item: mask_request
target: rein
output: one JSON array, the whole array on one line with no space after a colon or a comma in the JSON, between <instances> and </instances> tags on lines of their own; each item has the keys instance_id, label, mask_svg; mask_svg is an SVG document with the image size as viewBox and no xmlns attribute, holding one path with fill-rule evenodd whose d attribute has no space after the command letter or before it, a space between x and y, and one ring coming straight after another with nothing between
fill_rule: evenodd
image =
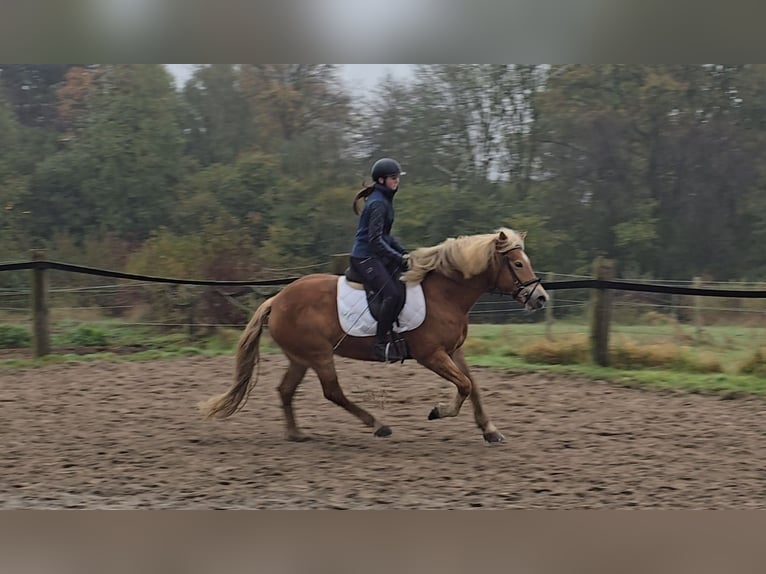
<instances>
[{"instance_id":1,"label":"rein","mask_svg":"<svg viewBox=\"0 0 766 574\"><path fill-rule=\"evenodd\" d=\"M516 246L503 253L503 261L507 266L514 280L514 291L510 293L500 290L497 287L502 269L502 264L499 268L494 282L494 286L491 291L506 295L509 295L518 300L518 295L526 288L533 285L524 299L522 304L526 306L533 294L537 286L541 284L541 279L535 276L527 282L522 281L515 270L511 261L507 254L515 250L521 250L522 246Z\"/></svg>"}]
</instances>

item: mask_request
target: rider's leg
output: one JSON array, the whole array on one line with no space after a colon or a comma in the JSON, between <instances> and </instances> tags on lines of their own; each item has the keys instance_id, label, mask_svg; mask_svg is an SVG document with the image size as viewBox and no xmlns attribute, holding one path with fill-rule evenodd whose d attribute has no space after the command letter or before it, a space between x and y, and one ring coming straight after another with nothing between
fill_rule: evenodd
<instances>
[{"instance_id":1,"label":"rider's leg","mask_svg":"<svg viewBox=\"0 0 766 574\"><path fill-rule=\"evenodd\" d=\"M375 344L373 348L373 358L380 361L395 362L402 361L405 357L403 355L404 350L400 348L401 345L394 344L394 335L392 332L392 328L398 303L398 298L389 296L383 299L379 313Z\"/></svg>"},{"instance_id":2,"label":"rider's leg","mask_svg":"<svg viewBox=\"0 0 766 574\"><path fill-rule=\"evenodd\" d=\"M403 360L402 353L396 345L391 344L391 333L399 298L399 287L396 282L399 279L393 278L383 262L376 258L359 259L352 258L351 263L355 270L363 276L366 287L374 290L382 304L379 312L375 346L373 350L373 358L377 360L394 362Z\"/></svg>"}]
</instances>

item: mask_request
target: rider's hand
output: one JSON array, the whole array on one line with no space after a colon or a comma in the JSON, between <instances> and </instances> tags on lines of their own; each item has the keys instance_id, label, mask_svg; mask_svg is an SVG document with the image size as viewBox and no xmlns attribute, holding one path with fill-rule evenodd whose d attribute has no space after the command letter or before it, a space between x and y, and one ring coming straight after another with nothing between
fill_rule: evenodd
<instances>
[{"instance_id":1,"label":"rider's hand","mask_svg":"<svg viewBox=\"0 0 766 574\"><path fill-rule=\"evenodd\" d=\"M400 268L402 272L406 272L410 270L411 264L410 258L409 254L405 253L402 257L400 261Z\"/></svg>"}]
</instances>

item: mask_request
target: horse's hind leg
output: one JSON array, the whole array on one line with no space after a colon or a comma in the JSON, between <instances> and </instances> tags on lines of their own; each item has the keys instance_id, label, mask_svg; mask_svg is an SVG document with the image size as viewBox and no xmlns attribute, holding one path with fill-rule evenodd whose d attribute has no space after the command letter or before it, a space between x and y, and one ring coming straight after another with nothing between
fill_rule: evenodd
<instances>
[{"instance_id":1,"label":"horse's hind leg","mask_svg":"<svg viewBox=\"0 0 766 574\"><path fill-rule=\"evenodd\" d=\"M320 364L312 366L318 375L323 391L325 398L346 410L361 420L365 425L374 429L375 436L383 437L391 435L391 431L389 427L376 420L374 416L364 409L348 399L343 392L339 384L332 356L328 360L323 360Z\"/></svg>"},{"instance_id":2,"label":"horse's hind leg","mask_svg":"<svg viewBox=\"0 0 766 574\"><path fill-rule=\"evenodd\" d=\"M288 440L297 441L303 441L309 438L298 429L295 421L293 407L293 400L296 389L302 380L308 368L291 360L278 388L282 403L287 427L287 436Z\"/></svg>"},{"instance_id":3,"label":"horse's hind leg","mask_svg":"<svg viewBox=\"0 0 766 574\"><path fill-rule=\"evenodd\" d=\"M471 390L469 397L472 403L474 411L474 415L477 426L481 429L484 439L488 442L502 442L506 439L497 429L486 414L483 407L478 386L472 376L465 360L462 348L456 351L451 357L460 370L464 374L472 381Z\"/></svg>"}]
</instances>

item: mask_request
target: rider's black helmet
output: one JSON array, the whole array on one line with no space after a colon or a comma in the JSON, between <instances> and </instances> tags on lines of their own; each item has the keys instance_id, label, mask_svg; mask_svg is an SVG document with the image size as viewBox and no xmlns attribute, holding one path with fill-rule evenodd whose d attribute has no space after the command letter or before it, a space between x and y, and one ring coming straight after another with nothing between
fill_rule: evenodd
<instances>
[{"instance_id":1,"label":"rider's black helmet","mask_svg":"<svg viewBox=\"0 0 766 574\"><path fill-rule=\"evenodd\" d=\"M377 182L378 178L396 175L405 175L405 172L402 171L401 166L396 160L389 158L382 158L377 160L373 166L371 172L372 181Z\"/></svg>"}]
</instances>

